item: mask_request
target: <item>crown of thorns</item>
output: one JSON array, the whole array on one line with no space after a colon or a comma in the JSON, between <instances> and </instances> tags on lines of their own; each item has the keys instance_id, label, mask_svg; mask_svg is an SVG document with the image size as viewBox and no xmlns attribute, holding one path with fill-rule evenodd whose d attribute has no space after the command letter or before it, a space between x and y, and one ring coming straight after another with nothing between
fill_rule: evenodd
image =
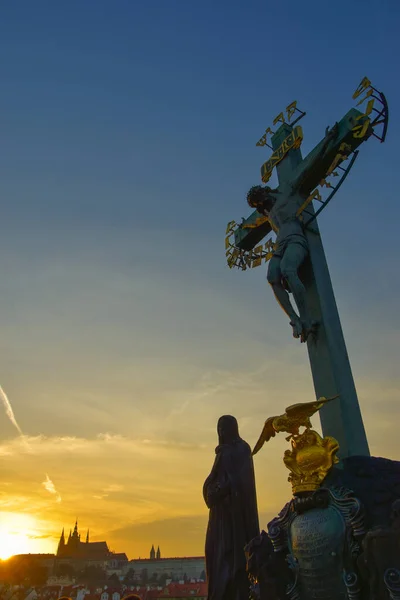
<instances>
[{"instance_id":1,"label":"crown of thorns","mask_svg":"<svg viewBox=\"0 0 400 600\"><path fill-rule=\"evenodd\" d=\"M254 206L259 202L265 199L266 194L269 190L270 189L259 185L258 185L251 187L247 195L247 201L250 206Z\"/></svg>"}]
</instances>

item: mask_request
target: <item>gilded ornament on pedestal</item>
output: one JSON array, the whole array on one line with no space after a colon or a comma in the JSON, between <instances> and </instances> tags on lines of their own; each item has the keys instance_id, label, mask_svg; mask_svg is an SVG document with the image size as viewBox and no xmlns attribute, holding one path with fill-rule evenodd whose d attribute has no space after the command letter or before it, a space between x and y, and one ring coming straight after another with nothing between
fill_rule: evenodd
<instances>
[{"instance_id":1,"label":"gilded ornament on pedestal","mask_svg":"<svg viewBox=\"0 0 400 600\"><path fill-rule=\"evenodd\" d=\"M290 434L286 439L291 442L291 450L287 450L284 455L283 462L290 472L288 480L291 484L294 495L314 491L319 488L333 465L338 463L337 453L339 449L339 445L336 439L330 436L321 437L312 427L310 417L323 407L327 403L339 397L327 398L322 397L313 402L296 404L287 408L284 415L270 417L265 423L262 433L253 450L253 455L257 453L265 443L275 436L277 432L286 432ZM305 427L304 433L300 433L300 427Z\"/></svg>"}]
</instances>

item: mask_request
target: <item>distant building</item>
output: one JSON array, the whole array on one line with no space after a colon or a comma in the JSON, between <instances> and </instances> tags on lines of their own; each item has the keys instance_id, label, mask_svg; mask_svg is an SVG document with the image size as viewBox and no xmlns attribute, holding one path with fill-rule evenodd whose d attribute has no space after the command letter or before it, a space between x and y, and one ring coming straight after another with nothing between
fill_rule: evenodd
<instances>
[{"instance_id":1,"label":"distant building","mask_svg":"<svg viewBox=\"0 0 400 600\"><path fill-rule=\"evenodd\" d=\"M49 569L53 567L55 558L55 554L45 553L41 553L37 554L33 553L23 554L14 555L14 558L17 558L21 560L33 560L38 563L42 566L44 566Z\"/></svg>"},{"instance_id":2,"label":"distant building","mask_svg":"<svg viewBox=\"0 0 400 600\"><path fill-rule=\"evenodd\" d=\"M189 557L161 558L161 553L159 545L156 552L153 544L148 559L134 559L129 561L123 570L124 575L132 568L135 573L135 578L142 579L144 572L151 579L156 576L158 578L162 577L177 580L196 580L205 579L205 557Z\"/></svg>"},{"instance_id":3,"label":"distant building","mask_svg":"<svg viewBox=\"0 0 400 600\"><path fill-rule=\"evenodd\" d=\"M128 562L128 558L126 554L124 553L110 553L109 559L107 561L107 569L113 569L118 570L122 569L126 566Z\"/></svg>"},{"instance_id":4,"label":"distant building","mask_svg":"<svg viewBox=\"0 0 400 600\"><path fill-rule=\"evenodd\" d=\"M67 541L65 541L64 530L63 528L57 550L57 558L61 558L82 559L90 561L106 561L109 559L111 554L105 541L97 542L89 542L89 530L87 531L85 543L81 541L81 537L78 531L78 522L76 521L73 532L70 531L69 536Z\"/></svg>"},{"instance_id":5,"label":"distant building","mask_svg":"<svg viewBox=\"0 0 400 600\"><path fill-rule=\"evenodd\" d=\"M88 530L85 541L81 541L81 536L78 530L78 521L66 540L63 528L59 541L56 555L52 554L47 554L18 555L24 559L34 559L47 569L50 584L57 585L66 585L75 580L76 575L88 566L99 567L103 573L106 581L114 575L114 581L108 585L113 585L118 581L123 582L127 574L129 583L154 584L158 582L162 587L170 581L194 582L205 581L205 557L186 557L162 558L160 547L158 545L156 551L153 543L147 559L134 559L130 561L125 553L115 553L110 551L106 542L90 542ZM109 600L118 600L110 596ZM84 600L94 600L88 597Z\"/></svg>"},{"instance_id":6,"label":"distant building","mask_svg":"<svg viewBox=\"0 0 400 600\"><path fill-rule=\"evenodd\" d=\"M18 561L22 565L26 565L33 562L40 567L44 567L47 571L48 576L53 571L55 564L56 558L54 554L20 554L12 556L12 558Z\"/></svg>"},{"instance_id":7,"label":"distant building","mask_svg":"<svg viewBox=\"0 0 400 600\"><path fill-rule=\"evenodd\" d=\"M66 575L64 576L50 575L47 580L46 586L56 586L63 587L67 586L72 585L75 583L75 579L72 577Z\"/></svg>"},{"instance_id":8,"label":"distant building","mask_svg":"<svg viewBox=\"0 0 400 600\"><path fill-rule=\"evenodd\" d=\"M106 584L100 586L94 585L87 586L83 585L67 585L62 587L54 585L42 587L36 591L36 595L32 596L29 600L56 600L62 595L77 600L121 600L127 595L132 593L137 595L143 600L206 600L207 596L207 584L203 583L171 583L165 586L128 586L122 584L110 586Z\"/></svg>"}]
</instances>

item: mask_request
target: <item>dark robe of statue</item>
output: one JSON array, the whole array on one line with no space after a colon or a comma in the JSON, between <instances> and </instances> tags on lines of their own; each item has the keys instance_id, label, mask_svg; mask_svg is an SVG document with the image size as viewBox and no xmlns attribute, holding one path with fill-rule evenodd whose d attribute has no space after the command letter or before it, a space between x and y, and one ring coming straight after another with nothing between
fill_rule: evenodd
<instances>
[{"instance_id":1,"label":"dark robe of statue","mask_svg":"<svg viewBox=\"0 0 400 600\"><path fill-rule=\"evenodd\" d=\"M249 600L249 582L246 570L246 559L244 548L252 539L260 534L258 516L253 461L250 446L239 435L237 420L231 416L222 416L218 422L219 445L216 449L216 458L211 472L204 484L203 491L204 500L210 510L205 549L208 586L208 600Z\"/></svg>"}]
</instances>

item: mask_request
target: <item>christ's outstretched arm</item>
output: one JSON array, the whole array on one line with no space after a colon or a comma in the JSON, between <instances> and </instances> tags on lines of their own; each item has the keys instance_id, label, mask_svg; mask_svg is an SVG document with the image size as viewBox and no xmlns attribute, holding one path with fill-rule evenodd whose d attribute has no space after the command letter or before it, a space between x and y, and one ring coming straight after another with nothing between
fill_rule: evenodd
<instances>
[{"instance_id":1,"label":"christ's outstretched arm","mask_svg":"<svg viewBox=\"0 0 400 600\"><path fill-rule=\"evenodd\" d=\"M304 184L316 166L323 158L328 147L331 141L335 139L338 133L338 123L336 123L331 129L327 128L326 135L324 139L323 143L320 149L306 169L302 173L295 181L293 185L293 191L300 192Z\"/></svg>"}]
</instances>

